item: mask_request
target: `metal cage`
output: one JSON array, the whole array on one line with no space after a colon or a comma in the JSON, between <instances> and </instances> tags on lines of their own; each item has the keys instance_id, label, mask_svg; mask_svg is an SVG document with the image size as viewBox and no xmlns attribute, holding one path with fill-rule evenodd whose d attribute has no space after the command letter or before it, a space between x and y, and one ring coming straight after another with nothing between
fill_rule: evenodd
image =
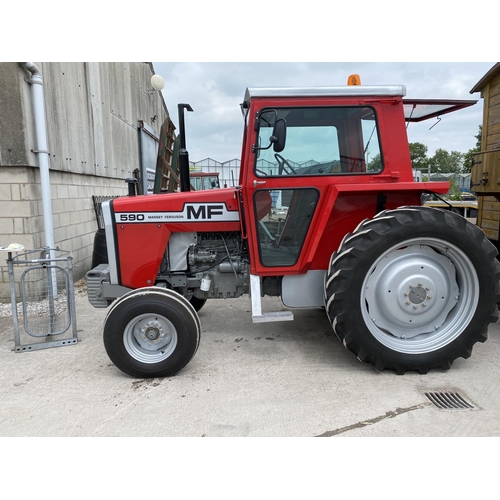
<instances>
[{"instance_id":1,"label":"metal cage","mask_svg":"<svg viewBox=\"0 0 500 500\"><path fill-rule=\"evenodd\" d=\"M37 250L30 250L13 256L10 252L7 260L9 276L14 329L15 351L20 352L74 344L78 343L76 320L73 281L73 266L71 253L63 250L57 249L42 248ZM16 274L19 279L19 290L16 290Z\"/></svg>"}]
</instances>

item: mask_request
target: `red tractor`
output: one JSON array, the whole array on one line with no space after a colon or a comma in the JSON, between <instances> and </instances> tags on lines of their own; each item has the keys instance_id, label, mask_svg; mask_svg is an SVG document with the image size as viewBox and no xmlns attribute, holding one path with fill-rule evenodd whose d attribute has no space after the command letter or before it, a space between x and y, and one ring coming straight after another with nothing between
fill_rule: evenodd
<instances>
[{"instance_id":1,"label":"red tractor","mask_svg":"<svg viewBox=\"0 0 500 500\"><path fill-rule=\"evenodd\" d=\"M103 203L108 263L99 265L87 274L88 298L93 307L110 307L104 326L104 345L111 360L122 371L134 377L165 377L177 373L194 357L200 341L200 321L197 313L208 299L228 299L250 294L253 323L293 320L293 308L324 308L337 337L362 361L374 364L377 370L389 369L401 374L409 370L425 373L434 368L448 369L457 357L469 358L474 343L486 341L488 325L498 318L500 266L496 258L497 251L479 228L454 212L421 206L422 193L447 193L448 182L414 182L406 129L407 123L434 117L468 106L476 101L404 100L405 86L366 86L356 85L308 88L248 88L241 106L245 122L238 187L191 192L184 128L184 109L192 110L188 104L179 104L181 192L117 198ZM279 296L286 310L262 313L261 297Z\"/></svg>"}]
</instances>

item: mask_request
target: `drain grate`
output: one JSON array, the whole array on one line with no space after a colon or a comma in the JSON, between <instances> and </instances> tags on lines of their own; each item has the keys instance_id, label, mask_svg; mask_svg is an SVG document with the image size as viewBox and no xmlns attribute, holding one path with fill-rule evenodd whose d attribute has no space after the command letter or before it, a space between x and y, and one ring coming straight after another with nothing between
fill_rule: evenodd
<instances>
[{"instance_id":1,"label":"drain grate","mask_svg":"<svg viewBox=\"0 0 500 500\"><path fill-rule=\"evenodd\" d=\"M467 401L464 397L457 393L447 392L426 392L425 395L437 408L447 410L477 410L469 401Z\"/></svg>"}]
</instances>

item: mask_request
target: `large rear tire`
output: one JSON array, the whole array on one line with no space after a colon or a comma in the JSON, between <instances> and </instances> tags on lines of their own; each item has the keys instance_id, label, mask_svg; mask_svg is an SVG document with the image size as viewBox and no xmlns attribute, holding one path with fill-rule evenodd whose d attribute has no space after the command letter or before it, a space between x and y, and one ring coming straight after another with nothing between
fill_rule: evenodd
<instances>
[{"instance_id":1,"label":"large rear tire","mask_svg":"<svg viewBox=\"0 0 500 500\"><path fill-rule=\"evenodd\" d=\"M126 374L139 378L162 377L174 375L187 365L198 349L201 329L198 315L188 300L171 290L158 287L151 287L131 291L115 302L106 317L104 329L104 343L106 351L112 362Z\"/></svg>"},{"instance_id":2,"label":"large rear tire","mask_svg":"<svg viewBox=\"0 0 500 500\"><path fill-rule=\"evenodd\" d=\"M486 341L488 324L498 319L497 303L500 298L499 286L500 265L496 259L497 250L487 239L481 230L458 215L448 211L424 207L404 207L396 210L384 211L371 220L364 220L353 233L346 236L337 251L333 253L325 280L325 302L327 313L336 334L346 347L362 361L373 363L378 371L390 369L402 374L409 370L425 373L434 368L448 369L457 357L467 358L471 355L473 344Z\"/></svg>"}]
</instances>

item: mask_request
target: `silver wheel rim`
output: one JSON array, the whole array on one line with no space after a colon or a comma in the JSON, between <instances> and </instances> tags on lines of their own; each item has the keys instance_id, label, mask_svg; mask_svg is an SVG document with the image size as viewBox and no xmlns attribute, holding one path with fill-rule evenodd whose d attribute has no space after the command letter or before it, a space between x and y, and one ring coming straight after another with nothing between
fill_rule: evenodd
<instances>
[{"instance_id":1,"label":"silver wheel rim","mask_svg":"<svg viewBox=\"0 0 500 500\"><path fill-rule=\"evenodd\" d=\"M129 355L140 362L149 364L161 362L170 356L174 351L177 345L178 339L178 335L175 327L168 319L161 315L146 313L136 317L128 323L124 331L123 336L124 346Z\"/></svg>"},{"instance_id":2,"label":"silver wheel rim","mask_svg":"<svg viewBox=\"0 0 500 500\"><path fill-rule=\"evenodd\" d=\"M464 252L454 245L435 238L415 238L403 242L390 248L377 259L370 269L364 281L360 295L363 318L369 330L376 339L385 346L395 351L411 354L421 354L435 351L447 345L459 336L470 323L475 313L479 298L479 281L473 264Z\"/></svg>"}]
</instances>

